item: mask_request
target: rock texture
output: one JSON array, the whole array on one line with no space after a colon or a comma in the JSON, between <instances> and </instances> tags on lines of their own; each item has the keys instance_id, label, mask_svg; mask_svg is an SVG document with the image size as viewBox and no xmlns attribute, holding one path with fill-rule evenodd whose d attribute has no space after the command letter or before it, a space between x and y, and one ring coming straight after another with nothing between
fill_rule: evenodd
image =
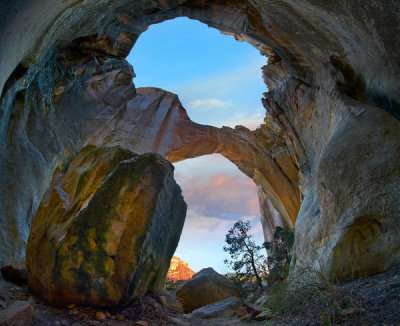
<instances>
[{"instance_id":1,"label":"rock texture","mask_svg":"<svg viewBox=\"0 0 400 326\"><path fill-rule=\"evenodd\" d=\"M189 313L196 309L212 303L217 302L232 297L240 297L240 294L237 288L223 276L219 274L211 268L206 268L197 273L189 280L178 286L174 292L177 298L181 300L183 304L185 313Z\"/></svg>"},{"instance_id":2,"label":"rock texture","mask_svg":"<svg viewBox=\"0 0 400 326\"><path fill-rule=\"evenodd\" d=\"M0 131L0 259L23 256L32 219L57 167L64 168L66 164L91 138L94 143L100 134L108 135L116 116L124 114L135 94L131 79L134 71L123 61L139 36L149 25L180 16L196 19L252 44L269 57L263 72L268 91L264 96L263 103L267 111L267 122L258 132L250 133L239 128L232 132L241 137L238 148L253 148L239 152L226 141L233 134L203 127L204 137L200 142L184 141L181 147L169 147L180 140L162 132L169 124L153 124L158 138L149 141L154 149L174 161L206 153L203 143L210 149L210 141L203 141L211 135L217 151L232 160L259 185L266 239L270 237L276 225L295 226L296 241L294 256L295 267L308 266L343 278L354 272L372 274L400 262L399 229L400 199L398 192L400 180L399 176L400 60L397 54L400 46L400 5L398 1L339 0L334 2L325 0L192 0L139 1L135 0L79 1L26 0L17 2L3 1L0 5L0 83L1 96ZM113 133L111 142L118 142L117 133ZM88 117L101 117L100 121L92 120Z\"/></svg>"},{"instance_id":3,"label":"rock texture","mask_svg":"<svg viewBox=\"0 0 400 326\"><path fill-rule=\"evenodd\" d=\"M175 282L178 281L184 281L192 278L192 276L196 273L190 269L188 264L177 257L172 257L167 275L167 280Z\"/></svg>"},{"instance_id":4,"label":"rock texture","mask_svg":"<svg viewBox=\"0 0 400 326\"><path fill-rule=\"evenodd\" d=\"M29 286L39 296L54 305L85 304L100 306L113 306L126 304L132 297L141 296L151 290L161 290L171 257L176 248L183 226L186 210L186 206L181 195L181 191L173 179L173 166L156 154L138 155L119 147L109 148L97 148L93 146L86 146L70 162L65 172L56 171L51 186L44 197L34 218L27 247L26 262L29 273Z\"/></svg>"}]
</instances>

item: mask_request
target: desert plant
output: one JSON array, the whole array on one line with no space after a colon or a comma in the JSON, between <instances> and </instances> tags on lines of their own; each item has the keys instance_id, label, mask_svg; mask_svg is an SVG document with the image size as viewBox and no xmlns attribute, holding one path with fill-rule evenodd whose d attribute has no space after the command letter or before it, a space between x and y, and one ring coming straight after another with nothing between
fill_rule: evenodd
<instances>
[{"instance_id":1,"label":"desert plant","mask_svg":"<svg viewBox=\"0 0 400 326\"><path fill-rule=\"evenodd\" d=\"M269 299L265 305L275 313L292 316L302 316L302 323L315 322L321 325L333 325L345 322L355 322L359 316L361 309L361 302L354 296L352 291L344 290L336 286L325 274L320 271L313 270L312 268L303 266L296 270L295 275L291 275L289 284L288 280L278 280L271 286Z\"/></svg>"}]
</instances>

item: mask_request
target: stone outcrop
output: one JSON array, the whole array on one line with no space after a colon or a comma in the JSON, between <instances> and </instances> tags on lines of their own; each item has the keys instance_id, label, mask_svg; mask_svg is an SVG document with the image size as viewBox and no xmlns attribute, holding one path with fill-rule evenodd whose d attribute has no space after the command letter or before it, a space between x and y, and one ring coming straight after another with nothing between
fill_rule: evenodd
<instances>
[{"instance_id":1,"label":"stone outcrop","mask_svg":"<svg viewBox=\"0 0 400 326\"><path fill-rule=\"evenodd\" d=\"M101 133L108 136L113 124L129 107L129 102L136 99L131 78L134 72L124 60L139 36L149 25L180 16L196 19L252 44L269 57L263 72L268 91L264 96L263 103L267 111L267 123L258 131L251 133L239 128L228 132L207 128L194 128L204 133L201 142L191 142L191 133L183 133L189 140L178 147L169 146L180 141L163 132L169 124L153 124L158 137L150 142L163 155L172 161L209 153L212 136L216 151L232 160L259 185L266 238L270 237L276 225L294 226L296 240L294 254L294 265L315 268L343 278L355 272L371 274L400 262L399 226L398 217L400 213L399 176L400 63L398 53L400 41L400 10L398 1L357 1L285 0L269 1L257 0L129 1L125 0L79 1L26 0L21 2L4 1L0 5L0 85L1 95L0 136L0 259L23 256L32 219L56 169L64 169L67 163L89 140L95 143ZM233 134L239 135L238 146L231 147L227 141ZM112 132L110 144L119 141ZM146 145L144 151L154 150Z\"/></svg>"},{"instance_id":2,"label":"stone outcrop","mask_svg":"<svg viewBox=\"0 0 400 326\"><path fill-rule=\"evenodd\" d=\"M141 296L151 290L161 290L172 255L176 249L183 226L186 210L179 186L174 182L172 165L157 154L138 155L120 147L108 148L99 148L92 146L86 146L70 162L66 171L56 171L51 186L45 195L34 218L27 246L26 261L29 274L28 281L30 288L39 296L54 305L82 304L100 306L115 306L127 304L132 297Z\"/></svg>"},{"instance_id":3,"label":"stone outcrop","mask_svg":"<svg viewBox=\"0 0 400 326\"><path fill-rule=\"evenodd\" d=\"M192 277L195 273L194 271L190 269L188 264L177 257L172 257L167 275L167 280L170 281L174 282L179 281L184 281L192 278Z\"/></svg>"},{"instance_id":4,"label":"stone outcrop","mask_svg":"<svg viewBox=\"0 0 400 326\"><path fill-rule=\"evenodd\" d=\"M223 276L219 274L211 268L206 268L197 273L189 280L178 286L174 292L177 298L178 298L182 301L185 313L189 313L196 309L207 305L216 302L232 297L240 297L240 294L236 286Z\"/></svg>"}]
</instances>

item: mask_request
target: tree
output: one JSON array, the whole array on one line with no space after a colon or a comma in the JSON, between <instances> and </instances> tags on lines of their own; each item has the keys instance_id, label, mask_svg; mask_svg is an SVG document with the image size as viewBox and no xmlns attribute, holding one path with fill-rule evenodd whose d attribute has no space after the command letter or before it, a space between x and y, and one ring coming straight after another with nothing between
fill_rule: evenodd
<instances>
[{"instance_id":1,"label":"tree","mask_svg":"<svg viewBox=\"0 0 400 326\"><path fill-rule=\"evenodd\" d=\"M274 233L272 241L263 243L266 249L268 254L268 268L270 272L277 278L283 278L286 270L287 270L291 260L291 249L294 243L294 232L284 228L280 227L276 227L276 231Z\"/></svg>"},{"instance_id":2,"label":"tree","mask_svg":"<svg viewBox=\"0 0 400 326\"><path fill-rule=\"evenodd\" d=\"M250 221L243 221L239 220L228 230L225 241L227 245L223 247L224 251L229 253L232 259L232 260L225 259L224 263L231 267L235 271L235 275L234 279L237 281L252 281L255 279L257 283L257 287L262 287L262 280L260 276L262 270L265 265L265 257L260 252L263 246L257 246L249 233L250 228Z\"/></svg>"}]
</instances>

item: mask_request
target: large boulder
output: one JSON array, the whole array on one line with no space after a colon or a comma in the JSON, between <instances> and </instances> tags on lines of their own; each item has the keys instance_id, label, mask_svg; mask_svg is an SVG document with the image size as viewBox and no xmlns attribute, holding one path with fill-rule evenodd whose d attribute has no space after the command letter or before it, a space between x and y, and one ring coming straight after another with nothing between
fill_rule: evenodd
<instances>
[{"instance_id":1,"label":"large boulder","mask_svg":"<svg viewBox=\"0 0 400 326\"><path fill-rule=\"evenodd\" d=\"M197 273L189 280L183 283L175 289L175 294L183 303L185 313L189 313L196 309L212 303L217 302L232 297L240 297L239 291L234 284L211 268L206 268Z\"/></svg>"},{"instance_id":2,"label":"large boulder","mask_svg":"<svg viewBox=\"0 0 400 326\"><path fill-rule=\"evenodd\" d=\"M48 302L55 305L78 304L101 306L115 306L128 303L133 296L140 296L151 290L160 290L168 270L170 260L177 246L185 218L186 206L179 187L173 179L173 166L167 161L157 154L136 155L132 152L118 147L110 148L97 148L93 146L86 146L71 161L65 173L60 171L55 173L51 186L44 197L34 218L28 242L26 254L26 262L29 274L28 283L33 291Z\"/></svg>"}]
</instances>

